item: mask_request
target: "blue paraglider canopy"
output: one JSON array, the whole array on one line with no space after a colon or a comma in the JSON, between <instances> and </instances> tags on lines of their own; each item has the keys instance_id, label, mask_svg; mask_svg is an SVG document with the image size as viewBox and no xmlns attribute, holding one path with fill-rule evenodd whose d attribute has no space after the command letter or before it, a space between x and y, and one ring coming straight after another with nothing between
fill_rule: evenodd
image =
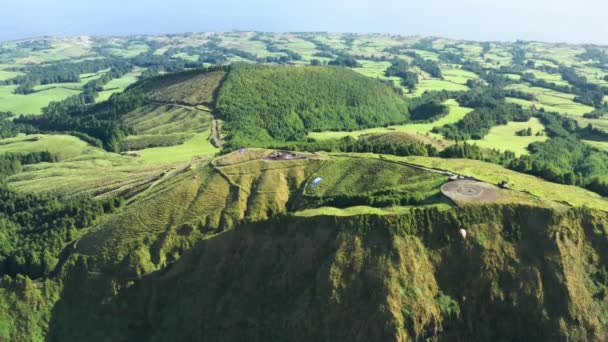
<instances>
[{"instance_id":1,"label":"blue paraglider canopy","mask_svg":"<svg viewBox=\"0 0 608 342\"><path fill-rule=\"evenodd\" d=\"M318 177L314 179L311 184L313 188L317 186L321 181L322 181L324 180L320 177Z\"/></svg>"}]
</instances>

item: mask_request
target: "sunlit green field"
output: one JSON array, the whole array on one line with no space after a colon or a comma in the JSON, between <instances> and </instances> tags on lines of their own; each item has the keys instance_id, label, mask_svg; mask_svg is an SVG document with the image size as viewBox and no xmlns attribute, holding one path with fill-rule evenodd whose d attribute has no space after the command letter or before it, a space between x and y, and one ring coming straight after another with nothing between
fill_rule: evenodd
<instances>
[{"instance_id":1,"label":"sunlit green field","mask_svg":"<svg viewBox=\"0 0 608 342\"><path fill-rule=\"evenodd\" d=\"M8 71L2 70L0 70L0 81L7 80L15 77L21 75L21 73L17 72Z\"/></svg>"},{"instance_id":2,"label":"sunlit green field","mask_svg":"<svg viewBox=\"0 0 608 342\"><path fill-rule=\"evenodd\" d=\"M414 96L418 96L422 95L425 91L439 91L443 90L452 91L465 91L469 89L467 86L460 84L444 80L432 79L422 79L416 87L415 91Z\"/></svg>"},{"instance_id":3,"label":"sunlit green field","mask_svg":"<svg viewBox=\"0 0 608 342\"><path fill-rule=\"evenodd\" d=\"M537 79L542 80L562 86L568 86L569 84L562 78L561 74L551 74L538 70L531 70L529 69L524 72L533 74L536 78Z\"/></svg>"},{"instance_id":4,"label":"sunlit green field","mask_svg":"<svg viewBox=\"0 0 608 342\"><path fill-rule=\"evenodd\" d=\"M240 34L229 35L222 38L221 46L228 48L235 48L252 54L258 57L278 57L286 55L280 52L271 52L266 49L266 44L260 41L256 40L249 39L254 35L250 33L244 33Z\"/></svg>"},{"instance_id":5,"label":"sunlit green field","mask_svg":"<svg viewBox=\"0 0 608 342\"><path fill-rule=\"evenodd\" d=\"M9 153L26 153L43 151L47 151L56 155L62 160L76 157L85 153L87 150L92 149L87 143L75 137L68 135L46 135L42 134L28 135L21 134L16 137L4 139L0 140L0 154Z\"/></svg>"},{"instance_id":6,"label":"sunlit green field","mask_svg":"<svg viewBox=\"0 0 608 342\"><path fill-rule=\"evenodd\" d=\"M387 79L384 75L386 69L390 67L391 63L387 61L378 62L365 60L358 60L359 64L362 66L357 68L352 69L368 77L376 78L380 78ZM397 80L400 78L394 77L390 78Z\"/></svg>"},{"instance_id":7,"label":"sunlit green field","mask_svg":"<svg viewBox=\"0 0 608 342\"><path fill-rule=\"evenodd\" d=\"M548 89L539 87L533 87L523 84L514 84L507 87L507 88L521 91L535 96L538 101L534 102L518 99L508 99L508 101L519 104L525 107L530 107L534 105L537 107L545 108L546 111L552 111L572 115L581 116L594 110L594 108L589 106L574 102L573 100L576 95L563 93Z\"/></svg>"},{"instance_id":8,"label":"sunlit green field","mask_svg":"<svg viewBox=\"0 0 608 342\"><path fill-rule=\"evenodd\" d=\"M79 94L80 90L75 90L63 88L54 88L26 95L16 94L12 93L17 86L0 86L0 111L9 111L17 115L22 114L41 114L41 110L45 107L52 101L60 101L70 96Z\"/></svg>"},{"instance_id":9,"label":"sunlit green field","mask_svg":"<svg viewBox=\"0 0 608 342\"><path fill-rule=\"evenodd\" d=\"M143 157L127 156L111 153L99 148L93 147L75 137L67 135L21 135L14 138L0 140L0 154L7 153L13 153L20 154L33 152L48 151L59 157L60 161L53 163L41 163L23 166L23 171L8 178L9 186L14 189L27 192L55 192L63 194L89 193L100 194L148 181L157 177L174 163L187 163L190 155L204 155L209 152L202 149L197 149L189 155L183 152L183 147L175 147L173 151L164 151L169 155L175 155L163 159L161 164L158 160L149 160Z\"/></svg>"},{"instance_id":10,"label":"sunlit green field","mask_svg":"<svg viewBox=\"0 0 608 342\"><path fill-rule=\"evenodd\" d=\"M451 82L463 85L466 85L467 81L473 79L478 79L479 76L472 72L465 70L457 68L447 68L442 70L442 73L445 80Z\"/></svg>"},{"instance_id":11,"label":"sunlit green field","mask_svg":"<svg viewBox=\"0 0 608 342\"><path fill-rule=\"evenodd\" d=\"M428 167L449 170L461 174L470 175L487 182L495 184L501 181L507 181L512 189L529 193L538 197L558 202L563 202L578 206L585 206L604 210L607 202L599 195L590 191L574 186L565 185L549 182L533 176L516 172L495 164L475 160L465 159L449 159L425 157L403 157L385 156L385 158L397 160L403 160Z\"/></svg>"},{"instance_id":12,"label":"sunlit green field","mask_svg":"<svg viewBox=\"0 0 608 342\"><path fill-rule=\"evenodd\" d=\"M381 215L396 215L405 213L415 209L433 207L441 209L448 209L452 207L447 204L439 203L439 204L411 206L397 206L381 208L366 206L354 206L346 208L324 207L303 210L294 213L294 215L304 217L309 217L322 215L339 216L348 216L368 214Z\"/></svg>"},{"instance_id":13,"label":"sunlit green field","mask_svg":"<svg viewBox=\"0 0 608 342\"><path fill-rule=\"evenodd\" d=\"M449 114L436 121L429 123L413 124L409 124L375 128L349 132L333 132L329 131L325 132L310 132L307 136L319 140L339 138L347 136L356 137L364 134L377 133L385 133L397 131L427 135L437 139L443 139L440 135L432 133L431 130L435 127L440 127L449 124L456 123L466 116L472 109L464 107L460 107L456 101L451 99L444 103L449 106Z\"/></svg>"},{"instance_id":14,"label":"sunlit green field","mask_svg":"<svg viewBox=\"0 0 608 342\"><path fill-rule=\"evenodd\" d=\"M96 102L101 102L107 100L112 94L124 91L128 86L136 82L141 74L143 70L142 68L135 68L132 72L128 73L120 78L111 80L104 86L104 90L99 93L96 99Z\"/></svg>"},{"instance_id":15,"label":"sunlit green field","mask_svg":"<svg viewBox=\"0 0 608 342\"><path fill-rule=\"evenodd\" d=\"M604 141L600 141L582 140L586 143L601 150L607 151L608 153L608 142Z\"/></svg>"},{"instance_id":16,"label":"sunlit green field","mask_svg":"<svg viewBox=\"0 0 608 342\"><path fill-rule=\"evenodd\" d=\"M545 141L547 137L544 132L544 127L538 118L532 118L527 122L510 122L506 125L500 125L491 128L489 133L482 140L471 140L470 143L474 143L481 147L504 151L508 150L513 152L517 155L528 154L527 146L534 142L541 141ZM516 135L516 132L531 127L533 135L531 136L520 136ZM540 132L542 135L538 136L536 134Z\"/></svg>"},{"instance_id":17,"label":"sunlit green field","mask_svg":"<svg viewBox=\"0 0 608 342\"><path fill-rule=\"evenodd\" d=\"M195 133L194 137L184 142L183 144L174 146L149 148L139 151L140 159L147 163L154 164L171 163L184 161L188 161L194 157L211 156L215 155L219 150L211 144L209 140L210 132L205 132L196 134Z\"/></svg>"},{"instance_id":18,"label":"sunlit green field","mask_svg":"<svg viewBox=\"0 0 608 342\"><path fill-rule=\"evenodd\" d=\"M108 51L114 55L127 58L134 57L149 50L149 48L147 45L139 44L134 44L124 48L110 48Z\"/></svg>"},{"instance_id":19,"label":"sunlit green field","mask_svg":"<svg viewBox=\"0 0 608 342\"><path fill-rule=\"evenodd\" d=\"M604 76L608 75L608 72L602 70L598 68L577 64L575 67L577 74L586 77L587 81L590 83L596 84L602 86L608 86L608 81L604 80Z\"/></svg>"},{"instance_id":20,"label":"sunlit green field","mask_svg":"<svg viewBox=\"0 0 608 342\"><path fill-rule=\"evenodd\" d=\"M279 48L285 48L295 52L301 55L305 60L309 60L315 58L320 58L313 56L315 53L319 52L316 47L313 43L294 36L289 38L288 42L282 42L279 44L277 44Z\"/></svg>"}]
</instances>

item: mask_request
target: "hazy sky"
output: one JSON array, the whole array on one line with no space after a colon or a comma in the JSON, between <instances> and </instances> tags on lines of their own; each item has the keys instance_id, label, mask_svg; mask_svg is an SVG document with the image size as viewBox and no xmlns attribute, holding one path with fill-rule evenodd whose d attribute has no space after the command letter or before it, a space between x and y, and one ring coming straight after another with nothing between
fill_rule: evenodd
<instances>
[{"instance_id":1,"label":"hazy sky","mask_svg":"<svg viewBox=\"0 0 608 342\"><path fill-rule=\"evenodd\" d=\"M75 35L82 34L105 35L120 35L138 33L172 33L204 31L256 30L263 31L311 31L396 33L406 35L427 35L478 40L533 40L600 43L608 45L608 1L604 0L363 0L213 0L5 0L0 13L0 40L5 40L45 35Z\"/></svg>"}]
</instances>

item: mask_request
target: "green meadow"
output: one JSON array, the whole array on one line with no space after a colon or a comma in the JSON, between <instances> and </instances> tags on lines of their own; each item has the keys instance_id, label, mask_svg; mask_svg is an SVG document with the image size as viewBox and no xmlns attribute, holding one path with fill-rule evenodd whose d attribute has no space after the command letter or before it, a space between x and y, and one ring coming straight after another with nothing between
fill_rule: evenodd
<instances>
[{"instance_id":1,"label":"green meadow","mask_svg":"<svg viewBox=\"0 0 608 342\"><path fill-rule=\"evenodd\" d=\"M531 70L529 69L524 72L533 74L536 78L537 79L542 80L562 86L567 86L569 85L567 81L563 80L562 76L559 74L551 74L538 70Z\"/></svg>"},{"instance_id":2,"label":"green meadow","mask_svg":"<svg viewBox=\"0 0 608 342\"><path fill-rule=\"evenodd\" d=\"M0 81L7 80L13 78L22 74L22 73L10 71L0 70Z\"/></svg>"},{"instance_id":3,"label":"green meadow","mask_svg":"<svg viewBox=\"0 0 608 342\"><path fill-rule=\"evenodd\" d=\"M534 105L537 107L545 108L546 111L550 111L577 116L581 116L594 110L594 108L589 106L574 102L573 100L576 95L559 92L541 87L534 87L524 84L514 84L507 87L507 88L521 91L536 96L537 101L533 102L519 99L507 99L510 101L526 107L530 107Z\"/></svg>"},{"instance_id":4,"label":"green meadow","mask_svg":"<svg viewBox=\"0 0 608 342\"><path fill-rule=\"evenodd\" d=\"M154 164L171 163L188 161L195 157L206 157L215 155L220 150L213 146L210 141L210 132L196 133L191 139L187 140L182 144L166 147L160 147L148 148L138 151L141 160L147 163Z\"/></svg>"},{"instance_id":5,"label":"green meadow","mask_svg":"<svg viewBox=\"0 0 608 342\"><path fill-rule=\"evenodd\" d=\"M608 152L608 142L606 141L597 141L587 140L583 140L584 142L601 150Z\"/></svg>"},{"instance_id":6,"label":"green meadow","mask_svg":"<svg viewBox=\"0 0 608 342\"><path fill-rule=\"evenodd\" d=\"M60 87L56 87L26 95L16 94L13 93L16 86L0 86L0 111L9 111L17 115L22 114L41 114L43 108L47 106L52 101L60 101L70 96L79 94L81 91Z\"/></svg>"},{"instance_id":7,"label":"green meadow","mask_svg":"<svg viewBox=\"0 0 608 342\"><path fill-rule=\"evenodd\" d=\"M565 185L549 182L533 176L516 172L495 164L479 161L467 159L449 159L425 157L400 157L384 156L392 160L401 160L427 167L448 170L459 174L470 175L487 182L495 184L501 181L507 181L513 190L519 191L530 194L537 197L557 202L561 202L576 206L586 206L604 210L606 207L606 201L599 195L593 192L574 186Z\"/></svg>"},{"instance_id":8,"label":"green meadow","mask_svg":"<svg viewBox=\"0 0 608 342\"><path fill-rule=\"evenodd\" d=\"M101 102L107 100L112 94L124 91L128 86L136 82L141 74L143 70L142 68L137 68L131 72L126 74L120 78L111 80L104 86L104 90L100 91L96 99L96 102Z\"/></svg>"},{"instance_id":9,"label":"green meadow","mask_svg":"<svg viewBox=\"0 0 608 342\"><path fill-rule=\"evenodd\" d=\"M310 132L307 136L319 140L341 138L346 136L357 137L365 134L378 133L401 132L413 133L421 135L428 135L436 139L441 140L442 138L440 135L432 133L431 130L435 127L440 127L449 124L456 123L466 116L472 109L459 106L455 100L451 99L444 103L449 107L449 111L447 115L431 123L417 123L367 129L349 132L336 132L332 131L320 132Z\"/></svg>"},{"instance_id":10,"label":"green meadow","mask_svg":"<svg viewBox=\"0 0 608 342\"><path fill-rule=\"evenodd\" d=\"M487 135L482 140L470 140L469 143L474 143L481 147L503 151L509 150L513 152L517 155L528 154L527 148L529 144L539 141L544 141L548 138L545 134L544 127L538 118L532 118L526 122L510 122L506 125L500 125L492 127ZM528 129L528 128L532 128L532 136L521 136L515 135L517 131ZM540 133L543 135L537 136L536 134Z\"/></svg>"},{"instance_id":11,"label":"green meadow","mask_svg":"<svg viewBox=\"0 0 608 342\"><path fill-rule=\"evenodd\" d=\"M415 91L413 96L421 96L423 93L428 92L445 90L448 91L465 91L470 89L465 85L451 81L435 79L421 79L416 87Z\"/></svg>"}]
</instances>

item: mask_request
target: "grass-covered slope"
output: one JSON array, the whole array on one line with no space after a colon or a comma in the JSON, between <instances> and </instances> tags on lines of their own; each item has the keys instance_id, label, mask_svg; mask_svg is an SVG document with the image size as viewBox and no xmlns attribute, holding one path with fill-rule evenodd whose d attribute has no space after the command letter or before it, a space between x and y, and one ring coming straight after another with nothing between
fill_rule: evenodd
<instances>
[{"instance_id":1,"label":"grass-covered slope","mask_svg":"<svg viewBox=\"0 0 608 342\"><path fill-rule=\"evenodd\" d=\"M375 159L349 157L351 158L336 158L327 162L315 172L315 176L323 179L316 187L308 183L303 190L304 198L316 205L327 205L341 208L359 205L383 206L432 203L439 194L439 187L448 180L447 176L417 169L401 164L394 164Z\"/></svg>"},{"instance_id":2,"label":"grass-covered slope","mask_svg":"<svg viewBox=\"0 0 608 342\"><path fill-rule=\"evenodd\" d=\"M220 85L226 74L226 71L213 71L206 73L202 73L198 70L190 71L166 75L141 82L133 86L132 89L141 91L154 101L164 103L171 103L191 106L200 105L211 105L216 90Z\"/></svg>"},{"instance_id":3,"label":"grass-covered slope","mask_svg":"<svg viewBox=\"0 0 608 342\"><path fill-rule=\"evenodd\" d=\"M447 177L405 163L369 155L330 155L300 154L291 159L270 159L271 150L247 149L214 159L177 167L132 196L124 208L101 219L93 228L84 228L57 258L59 266L47 282L18 279L0 284L0 335L7 340L27 340L45 338L50 341L163 340L407 340L437 337L442 340L494 340L501 335L516 340L532 335L538 340L573 339L603 339L607 304L602 291L608 290L604 274L608 219L603 211L575 209L543 199L508 190L510 200L488 205L455 206L441 199L438 190ZM342 205L366 196L377 201L366 203L369 212L350 205L348 217L330 216L325 199L340 199ZM407 206L399 201L416 195L424 206ZM325 179L313 190L309 182L319 175ZM464 242L457 231L466 228L469 237Z\"/></svg>"},{"instance_id":4,"label":"grass-covered slope","mask_svg":"<svg viewBox=\"0 0 608 342\"><path fill-rule=\"evenodd\" d=\"M365 77L349 69L334 67L278 67L243 65L235 65L231 69L218 93L216 104L216 110L219 116L226 121L225 128L233 146L260 146L272 141L299 140L305 138L307 131L320 130L339 130L358 129L405 122L409 117L407 105L402 97L389 86L379 81Z\"/></svg>"},{"instance_id":5,"label":"grass-covered slope","mask_svg":"<svg viewBox=\"0 0 608 342\"><path fill-rule=\"evenodd\" d=\"M378 216L283 218L243 225L198 243L168 269L147 275L137 280L126 274L105 275L90 267L85 258L74 260L60 300L54 308L49 328L52 340L170 340L279 341L342 340L359 341L382 340L513 340L532 339L536 341L574 340L604 340L607 308L605 271L608 243L608 218L605 213L574 209L563 212L518 205L492 205L444 211L433 209L418 210L395 216ZM462 228L469 230L468 238L464 241L457 232ZM125 263L137 261L125 258Z\"/></svg>"}]
</instances>

